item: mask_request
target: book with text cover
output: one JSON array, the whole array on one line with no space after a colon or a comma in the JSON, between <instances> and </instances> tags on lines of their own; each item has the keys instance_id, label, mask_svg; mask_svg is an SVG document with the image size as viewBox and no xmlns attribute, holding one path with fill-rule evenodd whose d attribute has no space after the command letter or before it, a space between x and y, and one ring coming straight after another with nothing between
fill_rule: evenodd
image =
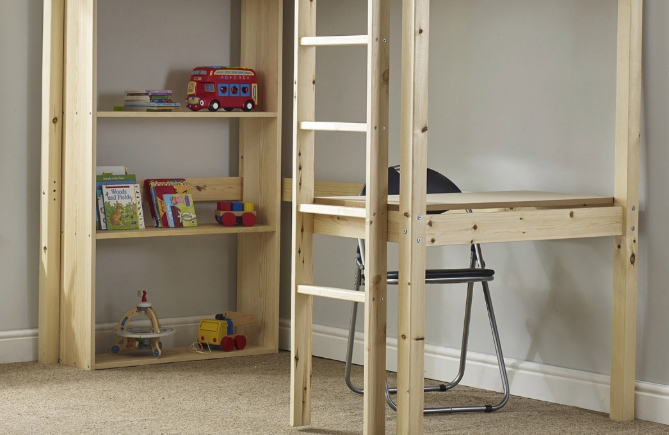
<instances>
[{"instance_id":1,"label":"book with text cover","mask_svg":"<svg viewBox=\"0 0 669 435\"><path fill-rule=\"evenodd\" d=\"M118 185L111 184L109 185L103 185L102 189L105 211L107 230L115 230L139 229L140 225L134 184Z\"/></svg>"}]
</instances>

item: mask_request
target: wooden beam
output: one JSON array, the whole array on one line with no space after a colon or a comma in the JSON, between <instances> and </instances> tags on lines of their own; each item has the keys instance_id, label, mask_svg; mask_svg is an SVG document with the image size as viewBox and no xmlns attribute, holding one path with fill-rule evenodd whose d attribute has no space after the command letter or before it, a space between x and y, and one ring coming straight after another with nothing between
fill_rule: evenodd
<instances>
[{"instance_id":1,"label":"wooden beam","mask_svg":"<svg viewBox=\"0 0 669 435\"><path fill-rule=\"evenodd\" d=\"M363 239L365 236L365 219L361 218L355 218L335 216L319 215L314 215L314 233L341 237L356 238Z\"/></svg>"},{"instance_id":2,"label":"wooden beam","mask_svg":"<svg viewBox=\"0 0 669 435\"><path fill-rule=\"evenodd\" d=\"M385 433L386 342L387 294L387 246L388 144L388 132L390 7L390 0L368 0L368 34L367 79L366 168L365 272L364 361L364 410L363 433L370 435L381 435Z\"/></svg>"},{"instance_id":3,"label":"wooden beam","mask_svg":"<svg viewBox=\"0 0 669 435\"><path fill-rule=\"evenodd\" d=\"M426 180L427 166L428 92L429 0L403 0L402 23L401 144L400 226L403 232L400 241L399 300L398 351L398 391L397 434L410 435L423 434L424 380L425 287L424 278L426 257Z\"/></svg>"},{"instance_id":4,"label":"wooden beam","mask_svg":"<svg viewBox=\"0 0 669 435\"><path fill-rule=\"evenodd\" d=\"M345 36L332 36L310 37L305 37L301 38L300 44L304 46L339 46L362 45L367 45L368 41L368 35L347 35Z\"/></svg>"},{"instance_id":5,"label":"wooden beam","mask_svg":"<svg viewBox=\"0 0 669 435\"><path fill-rule=\"evenodd\" d=\"M642 65L642 24L643 0L619 0L618 21L617 91L616 100L616 141L615 200L622 208L622 236L614 238L614 270L611 393L610 417L615 420L633 420L634 416L637 301L639 237L639 164L641 123Z\"/></svg>"},{"instance_id":6,"label":"wooden beam","mask_svg":"<svg viewBox=\"0 0 669 435\"><path fill-rule=\"evenodd\" d=\"M367 131L367 125L363 123L354 123L332 122L315 122L305 121L300 123L300 129L304 130L323 131L353 132L358 132L363 133Z\"/></svg>"},{"instance_id":7,"label":"wooden beam","mask_svg":"<svg viewBox=\"0 0 669 435\"><path fill-rule=\"evenodd\" d=\"M343 217L366 218L366 210L358 208L313 204L300 204L299 211L303 213L326 215Z\"/></svg>"},{"instance_id":8,"label":"wooden beam","mask_svg":"<svg viewBox=\"0 0 669 435\"><path fill-rule=\"evenodd\" d=\"M358 195L361 191L365 183L359 183L341 182L321 180L315 180L314 185L314 193L315 197L334 196L341 196ZM282 181L282 201L287 202L292 202L292 178L284 178Z\"/></svg>"},{"instance_id":9,"label":"wooden beam","mask_svg":"<svg viewBox=\"0 0 669 435\"><path fill-rule=\"evenodd\" d=\"M94 201L94 150L91 144L93 136L94 44L95 22L95 0L68 0L65 12L64 114L62 167L63 175L62 198L62 251L60 360L64 364L85 369L94 369L95 283L95 234Z\"/></svg>"},{"instance_id":10,"label":"wooden beam","mask_svg":"<svg viewBox=\"0 0 669 435\"><path fill-rule=\"evenodd\" d=\"M565 239L621 235L622 229L622 207L596 207L591 208L557 209L471 213L449 213L427 216L426 245L431 246L462 244ZM401 241L402 233L400 229L401 216L400 212L390 212L388 241Z\"/></svg>"},{"instance_id":11,"label":"wooden beam","mask_svg":"<svg viewBox=\"0 0 669 435\"><path fill-rule=\"evenodd\" d=\"M365 291L359 291L317 286L300 285L302 286L298 286L298 293L308 295L324 297L332 299L354 302L361 303L365 303Z\"/></svg>"},{"instance_id":12,"label":"wooden beam","mask_svg":"<svg viewBox=\"0 0 669 435\"><path fill-rule=\"evenodd\" d=\"M38 355L39 363L58 363L59 355L60 280L61 254L60 232L61 218L61 190L62 140L64 36L64 0L45 0L43 14L42 98L41 188L40 203L40 246L39 291Z\"/></svg>"},{"instance_id":13,"label":"wooden beam","mask_svg":"<svg viewBox=\"0 0 669 435\"><path fill-rule=\"evenodd\" d=\"M314 131L299 129L300 122L313 121L315 116L316 48L302 46L298 43L302 37L316 37L316 0L295 0L294 68L293 135L292 242L291 287L291 369L290 422L291 426L302 426L311 424L312 324L313 303L312 296L298 293L298 285L313 285L313 215L299 213L300 205L313 203L314 193Z\"/></svg>"}]
</instances>

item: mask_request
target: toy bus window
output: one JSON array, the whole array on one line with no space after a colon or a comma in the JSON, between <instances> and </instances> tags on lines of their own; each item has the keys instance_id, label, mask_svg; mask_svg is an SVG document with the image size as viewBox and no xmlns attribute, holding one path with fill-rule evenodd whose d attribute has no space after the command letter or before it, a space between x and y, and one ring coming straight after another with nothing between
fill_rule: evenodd
<instances>
[{"instance_id":1,"label":"toy bus window","mask_svg":"<svg viewBox=\"0 0 669 435\"><path fill-rule=\"evenodd\" d=\"M210 92L214 92L215 89L214 84L205 84L205 91Z\"/></svg>"},{"instance_id":2,"label":"toy bus window","mask_svg":"<svg viewBox=\"0 0 669 435\"><path fill-rule=\"evenodd\" d=\"M233 85L232 87L231 85L231 90L230 90L232 95L237 95L239 91L238 87L237 85Z\"/></svg>"}]
</instances>

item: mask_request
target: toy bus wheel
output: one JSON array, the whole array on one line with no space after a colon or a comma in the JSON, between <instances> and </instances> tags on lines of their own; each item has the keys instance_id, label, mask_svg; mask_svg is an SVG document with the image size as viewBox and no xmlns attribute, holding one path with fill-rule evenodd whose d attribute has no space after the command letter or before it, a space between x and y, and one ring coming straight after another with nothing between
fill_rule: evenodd
<instances>
[{"instance_id":1,"label":"toy bus wheel","mask_svg":"<svg viewBox=\"0 0 669 435\"><path fill-rule=\"evenodd\" d=\"M248 100L244 103L243 110L249 112L250 111L254 108L254 104L252 100Z\"/></svg>"},{"instance_id":2,"label":"toy bus wheel","mask_svg":"<svg viewBox=\"0 0 669 435\"><path fill-rule=\"evenodd\" d=\"M115 345L111 347L111 353L114 354L119 354L120 352L120 347L116 345Z\"/></svg>"},{"instance_id":3,"label":"toy bus wheel","mask_svg":"<svg viewBox=\"0 0 669 435\"><path fill-rule=\"evenodd\" d=\"M245 336L241 335L238 335L234 338L235 348L239 350L243 350L246 346L247 342Z\"/></svg>"},{"instance_id":4,"label":"toy bus wheel","mask_svg":"<svg viewBox=\"0 0 669 435\"><path fill-rule=\"evenodd\" d=\"M224 108L224 110L229 112L234 110L234 108L229 107L225 107L227 108Z\"/></svg>"},{"instance_id":5,"label":"toy bus wheel","mask_svg":"<svg viewBox=\"0 0 669 435\"><path fill-rule=\"evenodd\" d=\"M229 352L233 350L235 346L235 342L232 337L226 336L221 341L221 347L224 351Z\"/></svg>"},{"instance_id":6,"label":"toy bus wheel","mask_svg":"<svg viewBox=\"0 0 669 435\"><path fill-rule=\"evenodd\" d=\"M213 100L210 104L209 106L209 110L213 112L218 111L219 107L220 109L220 105L219 101L215 100Z\"/></svg>"}]
</instances>

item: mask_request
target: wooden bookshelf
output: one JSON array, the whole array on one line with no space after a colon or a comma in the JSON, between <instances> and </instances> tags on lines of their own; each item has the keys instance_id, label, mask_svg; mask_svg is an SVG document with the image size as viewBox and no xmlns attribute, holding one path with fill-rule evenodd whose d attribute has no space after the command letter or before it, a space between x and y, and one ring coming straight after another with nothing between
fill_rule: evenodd
<instances>
[{"instance_id":1,"label":"wooden bookshelf","mask_svg":"<svg viewBox=\"0 0 669 435\"><path fill-rule=\"evenodd\" d=\"M39 360L44 363L60 363L84 369L96 369L248 355L277 352L279 328L279 242L281 183L281 137L282 27L283 11L282 0L245 0L240 3L239 63L258 72L262 81L258 107L252 111L193 112L186 109L176 112L130 112L97 110L98 91L97 82L97 0L69 0L66 8L63 0L44 0L44 29L42 181L43 191L41 221L40 300ZM242 328L249 345L242 351L199 354L184 348L165 348L160 359L141 353L129 353L95 355L95 331L96 269L106 265L96 263L97 249L105 249L97 240L164 237L205 236L218 234L237 234L237 310L253 314L257 322ZM107 118L145 119L152 118L208 119L212 122L226 122L238 118L239 134L238 149L239 177L187 178L195 201L242 200L255 203L259 224L251 227L204 224L194 228L168 228L120 231L95 231L95 175L98 120ZM158 129L158 124L142 124L145 129ZM152 225L145 209L146 225ZM201 155L192 158L208 158Z\"/></svg>"}]
</instances>

